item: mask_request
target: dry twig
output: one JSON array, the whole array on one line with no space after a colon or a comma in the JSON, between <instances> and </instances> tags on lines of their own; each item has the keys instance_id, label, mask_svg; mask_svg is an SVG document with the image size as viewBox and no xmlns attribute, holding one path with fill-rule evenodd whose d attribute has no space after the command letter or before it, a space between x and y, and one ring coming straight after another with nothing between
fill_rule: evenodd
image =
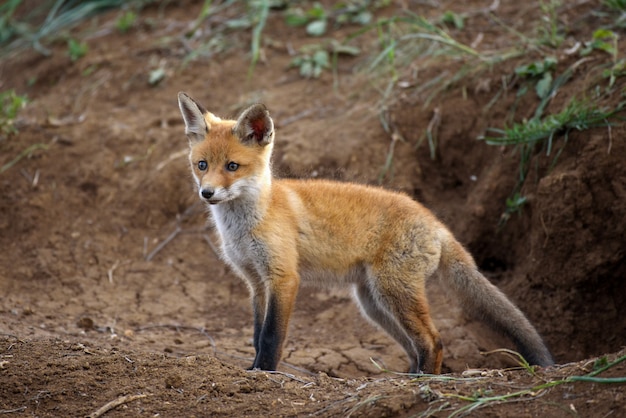
<instances>
[{"instance_id":1,"label":"dry twig","mask_svg":"<svg viewBox=\"0 0 626 418\"><path fill-rule=\"evenodd\" d=\"M21 407L17 408L8 410L0 410L0 414L7 414L12 413L21 412L27 409L26 405Z\"/></svg>"},{"instance_id":2,"label":"dry twig","mask_svg":"<svg viewBox=\"0 0 626 418\"><path fill-rule=\"evenodd\" d=\"M101 416L105 414L109 411L125 403L131 402L138 399L144 398L148 395L141 394L139 395L125 395L107 403L97 410L87 416L87 418L96 418Z\"/></svg>"},{"instance_id":3,"label":"dry twig","mask_svg":"<svg viewBox=\"0 0 626 418\"><path fill-rule=\"evenodd\" d=\"M146 257L146 261L151 261L158 252L159 252L177 236L182 230L178 225L175 230L164 240L156 246L156 248L151 251Z\"/></svg>"},{"instance_id":4,"label":"dry twig","mask_svg":"<svg viewBox=\"0 0 626 418\"><path fill-rule=\"evenodd\" d=\"M210 248L212 250L216 257L220 258L220 253L219 251L213 243L211 239L207 234L203 234L203 236Z\"/></svg>"},{"instance_id":5,"label":"dry twig","mask_svg":"<svg viewBox=\"0 0 626 418\"><path fill-rule=\"evenodd\" d=\"M284 376L293 380L307 385L315 382L306 381L297 377L294 375L289 373L278 371L269 371L253 369L254 370L248 370L248 372L256 372L258 371L263 372L269 374L274 374Z\"/></svg>"},{"instance_id":6,"label":"dry twig","mask_svg":"<svg viewBox=\"0 0 626 418\"><path fill-rule=\"evenodd\" d=\"M108 270L107 274L108 274L109 283L113 284L113 273L118 266L119 266L120 262L119 260L116 260L112 267Z\"/></svg>"}]
</instances>

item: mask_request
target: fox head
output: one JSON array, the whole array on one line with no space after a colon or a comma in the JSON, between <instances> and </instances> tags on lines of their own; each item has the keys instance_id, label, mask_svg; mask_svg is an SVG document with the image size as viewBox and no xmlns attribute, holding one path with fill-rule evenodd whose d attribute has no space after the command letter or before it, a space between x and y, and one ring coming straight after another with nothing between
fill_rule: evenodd
<instances>
[{"instance_id":1,"label":"fox head","mask_svg":"<svg viewBox=\"0 0 626 418\"><path fill-rule=\"evenodd\" d=\"M193 175L197 185L200 198L212 205L244 197L251 198L258 197L264 186L271 182L270 161L274 136L274 124L265 106L261 104L255 104L244 111L237 120L223 120L209 112L199 103L181 91L178 95L179 107L185 123L185 131L189 141L190 151L189 158Z\"/></svg>"}]
</instances>

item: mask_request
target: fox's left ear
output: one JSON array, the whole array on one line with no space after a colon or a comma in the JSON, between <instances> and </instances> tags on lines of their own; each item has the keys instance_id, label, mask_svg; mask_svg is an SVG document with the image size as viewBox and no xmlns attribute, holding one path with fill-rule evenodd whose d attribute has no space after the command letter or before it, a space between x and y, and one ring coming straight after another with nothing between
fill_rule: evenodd
<instances>
[{"instance_id":1,"label":"fox's left ear","mask_svg":"<svg viewBox=\"0 0 626 418\"><path fill-rule=\"evenodd\" d=\"M179 92L178 99L179 107L186 126L185 133L190 140L203 140L210 129L207 124L204 116L207 112L205 108L199 103L183 92Z\"/></svg>"},{"instance_id":2,"label":"fox's left ear","mask_svg":"<svg viewBox=\"0 0 626 418\"><path fill-rule=\"evenodd\" d=\"M266 108L263 104L255 104L244 111L239 118L233 128L233 132L244 144L258 144L262 146L266 146L272 142L274 135L274 124Z\"/></svg>"}]
</instances>

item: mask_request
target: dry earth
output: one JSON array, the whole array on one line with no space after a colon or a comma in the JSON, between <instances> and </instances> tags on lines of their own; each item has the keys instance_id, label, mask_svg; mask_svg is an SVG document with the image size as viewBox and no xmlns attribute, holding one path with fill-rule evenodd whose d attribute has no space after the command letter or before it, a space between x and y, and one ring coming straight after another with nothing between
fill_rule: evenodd
<instances>
[{"instance_id":1,"label":"dry earth","mask_svg":"<svg viewBox=\"0 0 626 418\"><path fill-rule=\"evenodd\" d=\"M490 127L505 127L515 107L516 122L531 117L539 101L532 93L518 99L516 93L524 81L510 76L516 66L542 58L541 50L529 48L526 54L458 80L427 102L427 92L418 88L439 73L451 78L462 63L458 59L442 59L423 68L418 58L398 72L399 79L389 100L381 101L380 78L357 69L367 67L364 56L340 57L335 75L327 70L315 81L300 78L297 69L289 69L293 51L318 40L284 24L282 10L272 10L263 33L261 57L250 78L250 31L226 31L223 51L188 61L189 53L207 40L207 33L244 11L240 4L226 9L203 22L204 39L183 37L198 16L203 2L169 1L141 9L138 22L127 34L115 30L116 10L85 21L70 34L88 42L88 55L72 63L64 41L47 44L53 53L49 58L31 50L3 57L0 64L0 92L11 88L31 99L20 114L19 134L0 140L0 166L33 148L0 175L0 413L8 416L85 416L118 398L120 405L106 412L107 416L446 416L470 403L460 397L505 395L594 370L594 358L621 359L626 341L626 132L622 123L570 134L566 145L561 136L554 143L561 152L553 167L554 156L537 146L521 193L529 199L504 225L498 226L518 176L519 152L475 140ZM393 140L393 163L382 180L385 187L407 192L436 212L475 256L485 274L515 301L544 336L560 366L531 373L525 370L503 370L516 364L504 355L482 353L508 345L479 324L464 318L444 289L432 282L430 292L433 314L444 339L446 380L397 375L408 367L402 350L360 316L348 293L302 288L279 373L247 372L253 353L252 318L246 287L217 258L211 244L216 240L203 208L196 199L186 161L187 142L176 103L176 92L184 89L220 116L235 116L240 108L258 100L266 104L277 124L275 172L281 176L324 177L372 184L378 183ZM448 10L467 14L464 30L447 28L458 41L469 44L480 38L477 50L499 49L506 40L504 27L528 34L543 14L534 2L395 2L376 11L378 17L401 15L404 7L433 19ZM512 398L515 402L491 402L475 413L477 416L626 416L624 385L571 381L546 389L534 389ZM596 12L599 2L580 1L559 9L559 22L569 27L563 47L553 51L561 71L575 64L573 76L549 104L548 111L559 112L573 95L591 95L597 84L605 87L599 71L608 54L596 52L588 60L563 52L576 42L591 39L591 33L606 22ZM431 159L426 142L416 147L428 127L437 134L436 158ZM363 51L374 50L377 35L372 31L351 41ZM361 28L356 24L333 28L327 37L342 40ZM602 378L626 376L623 362L601 374ZM147 82L151 70L163 69L165 76L156 86ZM383 106L391 128L387 133L378 119ZM602 105L615 106L621 98L602 95Z\"/></svg>"}]
</instances>

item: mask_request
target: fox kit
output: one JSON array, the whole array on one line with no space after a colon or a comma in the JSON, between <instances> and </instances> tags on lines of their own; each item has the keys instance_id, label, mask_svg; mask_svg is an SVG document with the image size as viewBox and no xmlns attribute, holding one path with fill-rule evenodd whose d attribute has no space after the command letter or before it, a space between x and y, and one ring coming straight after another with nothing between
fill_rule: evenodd
<instances>
[{"instance_id":1,"label":"fox kit","mask_svg":"<svg viewBox=\"0 0 626 418\"><path fill-rule=\"evenodd\" d=\"M319 180L273 179L270 163L274 140L274 124L264 105L256 104L244 111L237 120L223 120L209 112L185 93L180 92L178 98L190 147L190 161L199 196L209 207L221 240L222 257L247 284L251 293L254 316L254 344L256 355L251 369L275 370L279 361L300 282L351 287L363 313L393 337L408 354L411 372L441 373L442 342L430 316L425 287L426 280L434 276L441 277L458 298L465 311L481 319L513 340L519 351L529 363L544 366L554 364L551 355L535 329L517 307L479 272L472 257L432 213L406 195L368 186Z\"/></svg>"}]
</instances>

